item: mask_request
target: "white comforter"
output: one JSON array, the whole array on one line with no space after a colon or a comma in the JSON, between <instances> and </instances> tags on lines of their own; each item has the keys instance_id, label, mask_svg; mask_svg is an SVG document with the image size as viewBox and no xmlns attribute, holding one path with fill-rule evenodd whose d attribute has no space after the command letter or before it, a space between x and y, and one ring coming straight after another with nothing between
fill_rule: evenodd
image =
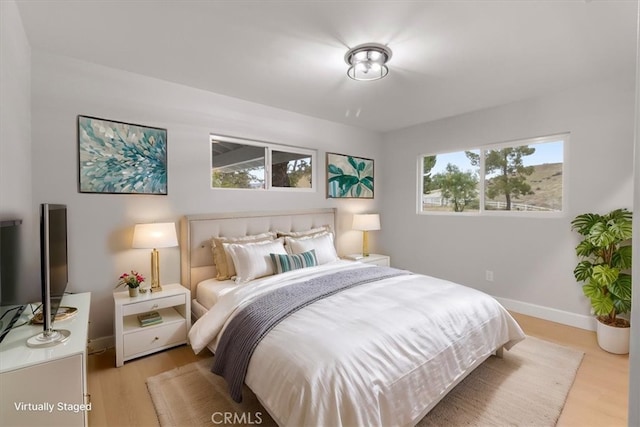
<instances>
[{"instance_id":1,"label":"white comforter","mask_svg":"<svg viewBox=\"0 0 640 427\"><path fill-rule=\"evenodd\" d=\"M416 424L458 379L502 345L508 349L525 337L518 324L498 302L480 291L424 275L405 275L354 287L303 308L280 323L257 346L250 363L245 381L280 426L402 426ZM208 345L214 348L226 324L235 312L263 293L302 280L346 268L371 268L367 264L339 261L338 262L260 279L241 286L222 297L215 306L195 323L189 334L191 344L196 354Z\"/></svg>"}]
</instances>

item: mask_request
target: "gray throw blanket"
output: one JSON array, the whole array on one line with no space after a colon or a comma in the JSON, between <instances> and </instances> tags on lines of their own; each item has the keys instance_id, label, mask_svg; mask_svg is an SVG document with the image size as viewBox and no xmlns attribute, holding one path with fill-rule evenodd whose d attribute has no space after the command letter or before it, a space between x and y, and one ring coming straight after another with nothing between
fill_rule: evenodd
<instances>
[{"instance_id":1,"label":"gray throw blanket","mask_svg":"<svg viewBox=\"0 0 640 427\"><path fill-rule=\"evenodd\" d=\"M229 323L222 335L216 350L212 372L225 378L228 384L231 397L237 402L242 401L242 389L251 356L262 338L282 320L309 304L349 288L387 278L408 274L408 271L376 266L369 268L359 268L342 271L315 278L278 289L264 295L237 313Z\"/></svg>"}]
</instances>

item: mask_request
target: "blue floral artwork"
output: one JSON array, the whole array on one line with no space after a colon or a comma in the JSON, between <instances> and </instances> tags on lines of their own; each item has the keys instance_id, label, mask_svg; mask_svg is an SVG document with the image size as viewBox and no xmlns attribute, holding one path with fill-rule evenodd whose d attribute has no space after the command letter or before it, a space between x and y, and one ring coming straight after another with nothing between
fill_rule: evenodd
<instances>
[{"instance_id":1,"label":"blue floral artwork","mask_svg":"<svg viewBox=\"0 0 640 427\"><path fill-rule=\"evenodd\" d=\"M79 162L79 189L81 193L151 194L167 195L167 130L84 116L78 116Z\"/></svg>"},{"instance_id":2,"label":"blue floral artwork","mask_svg":"<svg viewBox=\"0 0 640 427\"><path fill-rule=\"evenodd\" d=\"M374 198L374 160L346 155L331 153L327 153L327 198Z\"/></svg>"}]
</instances>

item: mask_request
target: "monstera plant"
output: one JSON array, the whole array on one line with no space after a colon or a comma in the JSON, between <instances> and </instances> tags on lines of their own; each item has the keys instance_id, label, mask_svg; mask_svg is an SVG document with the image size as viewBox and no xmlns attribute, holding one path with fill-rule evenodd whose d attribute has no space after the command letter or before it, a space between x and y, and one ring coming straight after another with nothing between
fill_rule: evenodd
<instances>
[{"instance_id":1,"label":"monstera plant","mask_svg":"<svg viewBox=\"0 0 640 427\"><path fill-rule=\"evenodd\" d=\"M578 232L583 238L576 248L576 253L581 259L574 271L575 279L583 283L582 288L584 293L590 300L593 311L598 320L598 339L600 344L600 324L627 329L626 333L628 338L629 320L617 316L631 312L631 304L632 281L629 273L632 261L632 252L630 241L632 234L632 212L625 209L617 209L603 215L591 213L580 214L571 222L572 229Z\"/></svg>"}]
</instances>

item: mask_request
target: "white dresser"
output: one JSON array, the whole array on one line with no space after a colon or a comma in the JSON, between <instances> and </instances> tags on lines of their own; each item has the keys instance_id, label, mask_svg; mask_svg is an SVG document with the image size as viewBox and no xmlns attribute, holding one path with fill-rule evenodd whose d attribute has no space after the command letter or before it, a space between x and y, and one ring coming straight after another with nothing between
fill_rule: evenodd
<instances>
[{"instance_id":1,"label":"white dresser","mask_svg":"<svg viewBox=\"0 0 640 427\"><path fill-rule=\"evenodd\" d=\"M86 376L88 328L90 305L90 292L63 296L61 306L75 307L78 311L75 316L67 320L53 322L53 329L67 329L72 333L67 341L52 347L40 348L31 348L26 345L26 340L42 331L42 325L23 325L9 332L0 345L0 426L87 426L87 410L90 410L90 401L87 391L87 380ZM27 309L15 325L18 325L28 319Z\"/></svg>"}]
</instances>

